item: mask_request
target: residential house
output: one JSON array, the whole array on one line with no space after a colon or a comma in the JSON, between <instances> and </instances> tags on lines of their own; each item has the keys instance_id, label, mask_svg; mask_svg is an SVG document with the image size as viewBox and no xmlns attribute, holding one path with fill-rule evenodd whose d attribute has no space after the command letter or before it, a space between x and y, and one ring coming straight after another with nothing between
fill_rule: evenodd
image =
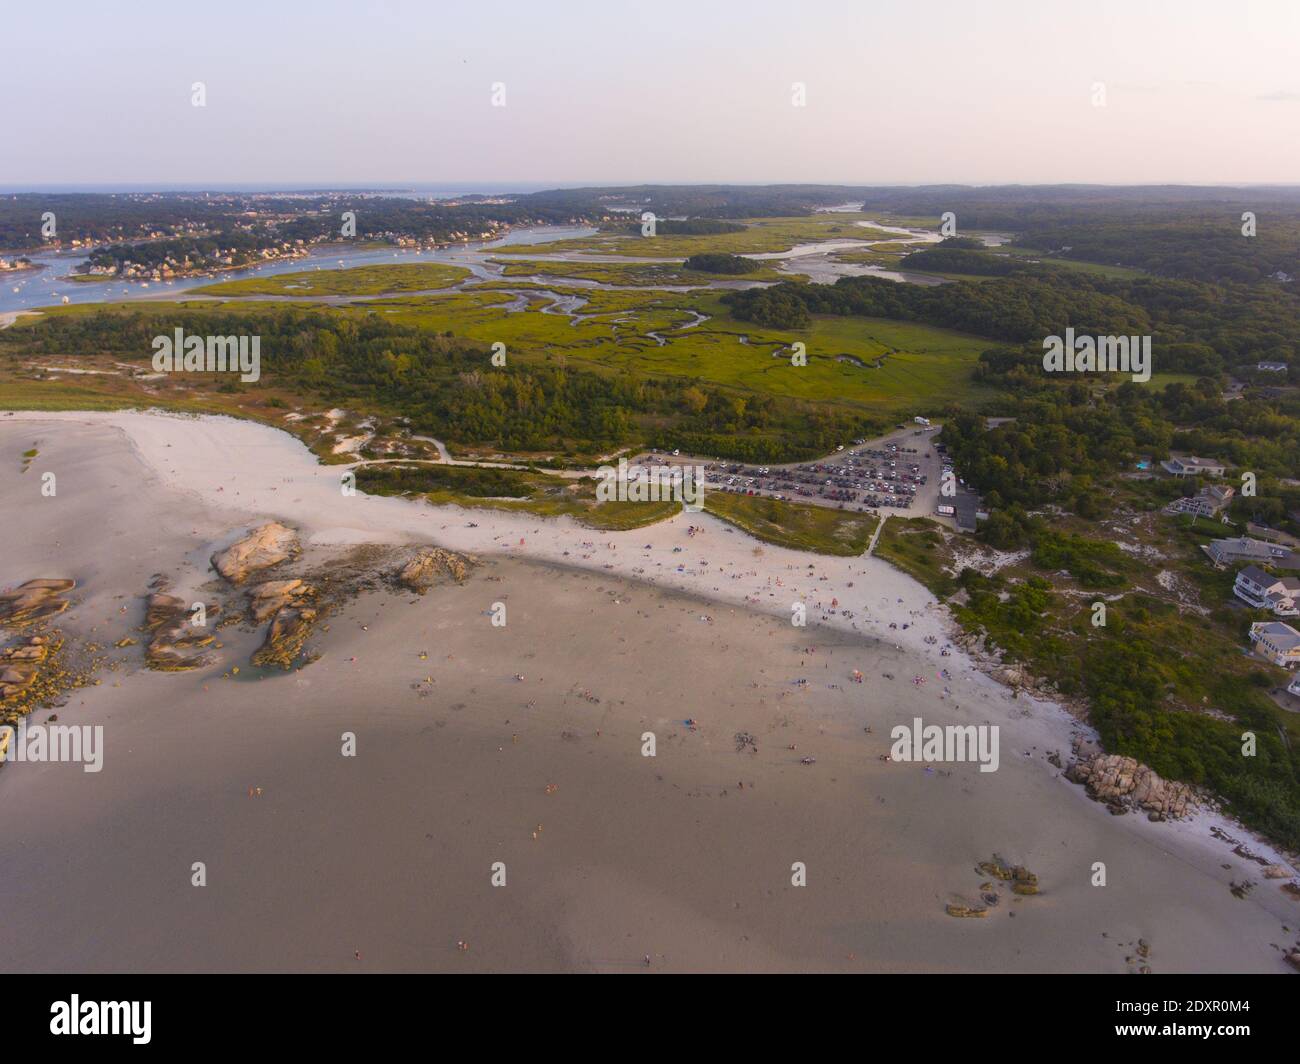
<instances>
[{"instance_id":1,"label":"residential house","mask_svg":"<svg viewBox=\"0 0 1300 1064\"><path fill-rule=\"evenodd\" d=\"M1193 497L1177 499L1166 507L1166 512L1172 514L1186 513L1208 518L1216 516L1228 505L1235 493L1233 487L1214 485L1204 487Z\"/></svg>"},{"instance_id":2,"label":"residential house","mask_svg":"<svg viewBox=\"0 0 1300 1064\"><path fill-rule=\"evenodd\" d=\"M1296 678L1291 681L1287 688L1288 693L1296 696L1300 696L1300 674Z\"/></svg>"},{"instance_id":3,"label":"residential house","mask_svg":"<svg viewBox=\"0 0 1300 1064\"><path fill-rule=\"evenodd\" d=\"M1289 568L1293 553L1289 548L1272 544L1242 536L1236 538L1215 540L1202 548L1216 565L1226 565L1238 562L1265 563L1277 563Z\"/></svg>"},{"instance_id":4,"label":"residential house","mask_svg":"<svg viewBox=\"0 0 1300 1064\"><path fill-rule=\"evenodd\" d=\"M1278 373L1286 373L1289 367L1287 362L1263 361L1256 364L1259 371Z\"/></svg>"},{"instance_id":5,"label":"residential house","mask_svg":"<svg viewBox=\"0 0 1300 1064\"><path fill-rule=\"evenodd\" d=\"M1255 652L1276 665L1286 668L1293 668L1300 664L1300 633L1289 625L1278 621L1252 623L1250 631L1250 639L1255 645Z\"/></svg>"},{"instance_id":6,"label":"residential house","mask_svg":"<svg viewBox=\"0 0 1300 1064\"><path fill-rule=\"evenodd\" d=\"M1226 473L1226 466L1218 461L1191 456L1172 458L1161 463L1162 467L1171 474L1177 476L1199 475L1203 474L1220 477Z\"/></svg>"},{"instance_id":7,"label":"residential house","mask_svg":"<svg viewBox=\"0 0 1300 1064\"><path fill-rule=\"evenodd\" d=\"M1280 616L1300 616L1300 579L1293 577L1276 577L1251 564L1238 572L1233 590L1238 598L1255 608L1268 609Z\"/></svg>"}]
</instances>

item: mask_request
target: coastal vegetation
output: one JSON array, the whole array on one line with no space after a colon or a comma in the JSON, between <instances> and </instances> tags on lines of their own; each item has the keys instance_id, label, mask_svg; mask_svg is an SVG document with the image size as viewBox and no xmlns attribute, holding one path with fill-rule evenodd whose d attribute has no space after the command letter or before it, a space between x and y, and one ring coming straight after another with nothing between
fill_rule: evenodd
<instances>
[{"instance_id":1,"label":"coastal vegetation","mask_svg":"<svg viewBox=\"0 0 1300 1064\"><path fill-rule=\"evenodd\" d=\"M864 553L879 520L876 515L794 503L762 496L752 496L714 491L705 493L704 509L764 542L793 549L832 555L857 556Z\"/></svg>"},{"instance_id":2,"label":"coastal vegetation","mask_svg":"<svg viewBox=\"0 0 1300 1064\"><path fill-rule=\"evenodd\" d=\"M356 471L358 490L371 494L417 497L433 504L523 512L545 517L569 516L588 528L610 531L626 530L655 524L680 512L681 504L670 500L641 502L596 499L595 484L590 478L565 479L535 470L524 471L476 466L416 465L397 463L362 465Z\"/></svg>"},{"instance_id":3,"label":"coastal vegetation","mask_svg":"<svg viewBox=\"0 0 1300 1064\"><path fill-rule=\"evenodd\" d=\"M318 296L357 296L447 288L469 278L470 270L442 263L381 264L334 270L297 271L268 276L227 281L190 290L194 294L234 297L249 295Z\"/></svg>"},{"instance_id":4,"label":"coastal vegetation","mask_svg":"<svg viewBox=\"0 0 1300 1064\"><path fill-rule=\"evenodd\" d=\"M686 269L711 274L751 274L761 269L761 264L754 260L731 254L702 253L694 255L686 259L684 264Z\"/></svg>"}]
</instances>

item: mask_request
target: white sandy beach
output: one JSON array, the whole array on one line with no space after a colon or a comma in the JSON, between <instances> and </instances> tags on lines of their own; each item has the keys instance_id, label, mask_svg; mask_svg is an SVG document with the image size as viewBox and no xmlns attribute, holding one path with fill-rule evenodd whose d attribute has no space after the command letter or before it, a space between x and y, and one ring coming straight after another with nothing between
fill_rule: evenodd
<instances>
[{"instance_id":1,"label":"white sandy beach","mask_svg":"<svg viewBox=\"0 0 1300 1064\"><path fill-rule=\"evenodd\" d=\"M341 493L341 466L322 467L293 436L250 422L129 412L0 415L0 498L6 515L0 586L39 576L75 576L79 598L60 624L72 634L110 643L140 623L142 593L157 572L186 594L212 581L208 556L252 525L274 518L298 527L314 558L354 544L436 544L489 559L469 581L416 596L368 592L333 617L316 663L287 675L223 679L259 636L227 628L221 662L195 674L149 674L128 649L100 687L75 692L59 719L106 725L105 771L90 775L66 765L0 767L0 797L12 828L0 889L12 902L0 943L8 969L630 969L649 969L1127 971L1139 937L1150 943L1153 970L1286 971L1279 947L1294 941L1300 906L1267 881L1239 900L1228 887L1258 871L1209 832L1217 824L1264 856L1278 855L1219 816L1162 824L1108 814L1045 759L1085 729L1056 705L1012 696L948 643L947 611L917 583L877 558L825 558L761 544L703 513L624 533L598 533L569 522ZM999 771L885 763L889 729L918 715L933 723L992 723L1002 728ZM1042 895L1004 900L985 920L952 919L943 905L978 898L976 865L996 852L1038 873ZM508 604L509 624L494 630L483 615L495 600ZM357 731L362 754L340 758L339 735ZM192 861L208 861L210 886L190 887ZM809 887L790 886L791 862L807 862ZM507 887L488 886L493 860L510 869ZM759 753L736 752L735 732L756 735ZM794 601L808 604L808 629L789 625ZM41 498L39 475L56 472L58 497ZM658 735L658 757L641 757L643 731ZM1091 886L1093 862L1107 863L1108 885ZM17 456L34 445L40 453L25 474Z\"/></svg>"}]
</instances>

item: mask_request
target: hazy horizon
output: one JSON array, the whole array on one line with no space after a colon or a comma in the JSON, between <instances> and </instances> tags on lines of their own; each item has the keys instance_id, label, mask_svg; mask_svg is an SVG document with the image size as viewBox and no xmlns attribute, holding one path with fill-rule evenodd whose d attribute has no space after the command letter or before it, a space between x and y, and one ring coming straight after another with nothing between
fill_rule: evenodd
<instances>
[{"instance_id":1,"label":"hazy horizon","mask_svg":"<svg viewBox=\"0 0 1300 1064\"><path fill-rule=\"evenodd\" d=\"M1300 7L1276 0L1237 4L1101 2L1079 10L1021 0L975 9L950 1L858 5L836 0L793 6L759 0L738 13L682 3L503 5L467 10L398 2L364 5L325 0L310 14L237 0L210 14L149 1L132 7L130 21L111 8L76 2L55 27L34 6L6 12L10 40L28 42L0 67L0 87L12 100L0 188L71 186L93 173L99 185L310 188L423 184L555 187L657 183L978 184L1295 184L1300 177L1300 80L1291 43L1300 35ZM204 83L205 106L192 106L195 82Z\"/></svg>"}]
</instances>

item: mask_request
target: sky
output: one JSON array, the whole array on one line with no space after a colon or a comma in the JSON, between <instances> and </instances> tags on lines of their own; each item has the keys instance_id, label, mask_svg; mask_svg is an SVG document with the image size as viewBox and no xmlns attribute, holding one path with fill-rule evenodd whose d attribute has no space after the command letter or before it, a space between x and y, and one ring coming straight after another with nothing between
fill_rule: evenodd
<instances>
[{"instance_id":1,"label":"sky","mask_svg":"<svg viewBox=\"0 0 1300 1064\"><path fill-rule=\"evenodd\" d=\"M448 2L289 0L203 4L71 0L58 5L7 2L0 18L0 94L5 114L0 150L0 187L121 183L146 186L489 184L513 185L729 182L906 183L1300 183L1300 0L982 0L772 0ZM194 106L194 83L203 82L204 106Z\"/></svg>"}]
</instances>

